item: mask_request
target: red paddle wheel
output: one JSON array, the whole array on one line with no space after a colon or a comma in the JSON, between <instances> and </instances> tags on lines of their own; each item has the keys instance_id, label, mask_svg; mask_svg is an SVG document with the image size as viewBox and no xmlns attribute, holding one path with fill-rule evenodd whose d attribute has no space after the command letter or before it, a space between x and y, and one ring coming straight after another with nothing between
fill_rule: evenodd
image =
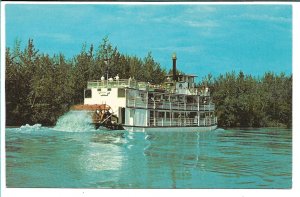
<instances>
[{"instance_id":1,"label":"red paddle wheel","mask_svg":"<svg viewBox=\"0 0 300 197\"><path fill-rule=\"evenodd\" d=\"M92 117L91 115L92 120L92 124L94 124L97 130L101 125L101 127L105 127L109 129L116 130L123 130L123 129L122 125L118 123L118 117L115 115L114 115L112 110L110 106L105 104L99 104L101 105L96 104L92 105L88 105L78 104L80 105L75 105L71 107L71 110L79 110L88 111L92 112Z\"/></svg>"}]
</instances>

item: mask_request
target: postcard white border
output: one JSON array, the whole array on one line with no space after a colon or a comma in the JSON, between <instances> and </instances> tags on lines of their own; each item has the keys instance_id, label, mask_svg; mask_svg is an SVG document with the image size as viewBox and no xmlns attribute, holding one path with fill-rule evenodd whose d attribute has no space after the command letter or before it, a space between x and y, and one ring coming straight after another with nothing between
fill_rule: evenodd
<instances>
[{"instance_id":1,"label":"postcard white border","mask_svg":"<svg viewBox=\"0 0 300 197\"><path fill-rule=\"evenodd\" d=\"M299 185L300 172L299 171L300 166L299 159L299 134L300 130L299 125L299 116L298 111L300 108L299 96L300 90L299 86L300 82L300 60L300 41L299 37L300 33L300 3L292 2L220 2L216 3L208 2L157 2L137 2L133 3L129 2L1 2L1 196L6 197L22 197L26 196L35 197L39 197L42 195L47 197L58 196L70 196L74 197L81 196L99 196L124 195L149 197L158 196L167 196L171 195L180 196L186 195L193 196L197 196L201 195L208 196L219 196L221 195L226 197L243 196L270 196L274 197L291 196L296 196L300 194ZM232 5L236 4L241 5L253 4L260 5L266 4L273 5L293 5L293 10L293 76L293 185L292 189L210 189L188 189L178 190L162 189L158 190L154 189L147 190L141 189L65 189L16 189L6 188L5 155L5 73L5 6L8 4L115 4L120 5L124 4L157 5L171 5L169 4L185 5L189 4Z\"/></svg>"}]
</instances>

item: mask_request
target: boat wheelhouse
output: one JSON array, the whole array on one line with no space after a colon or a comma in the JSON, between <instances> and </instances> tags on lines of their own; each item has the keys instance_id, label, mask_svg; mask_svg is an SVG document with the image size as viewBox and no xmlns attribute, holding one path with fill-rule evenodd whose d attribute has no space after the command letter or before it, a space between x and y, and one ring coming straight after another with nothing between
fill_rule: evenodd
<instances>
[{"instance_id":1,"label":"boat wheelhouse","mask_svg":"<svg viewBox=\"0 0 300 197\"><path fill-rule=\"evenodd\" d=\"M146 131L150 130L167 131L204 131L217 129L217 117L215 117L215 106L210 97L210 93L209 88L204 86L199 88L195 86L195 79L196 75L176 74L176 55L173 55L173 75L167 75L164 83L158 85L137 81L133 78L125 79L119 79L119 75L114 78L104 79L104 77L97 81L89 81L84 93L84 106L95 106L90 108L96 111L93 120L94 125L102 126L114 129L118 129L123 128L130 131ZM108 106L107 111L107 116L104 116L104 112L99 112L98 106ZM111 121L108 126L103 123ZM109 125L119 125L116 127L109 127Z\"/></svg>"}]
</instances>

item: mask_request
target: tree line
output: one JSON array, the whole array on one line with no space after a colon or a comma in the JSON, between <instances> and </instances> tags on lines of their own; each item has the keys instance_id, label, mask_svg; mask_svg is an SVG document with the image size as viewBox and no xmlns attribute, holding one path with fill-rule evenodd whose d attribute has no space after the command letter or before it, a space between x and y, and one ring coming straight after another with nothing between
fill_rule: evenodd
<instances>
[{"instance_id":1,"label":"tree line","mask_svg":"<svg viewBox=\"0 0 300 197\"><path fill-rule=\"evenodd\" d=\"M277 75L272 72L267 72L261 77L254 77L250 75L245 75L241 70L239 73L231 72L219 75L218 77L213 78L211 74L207 75L199 85L208 85L211 91L211 95L216 106L216 111L218 119L218 125L222 127L287 127L292 128L292 75L287 76L283 73Z\"/></svg>"},{"instance_id":2,"label":"tree line","mask_svg":"<svg viewBox=\"0 0 300 197\"><path fill-rule=\"evenodd\" d=\"M83 103L84 91L89 80L98 80L108 72L110 78L118 75L122 78L127 78L131 77L141 81L148 81L151 83L161 83L164 79L166 72L153 58L150 51L143 59L136 56L131 56L120 53L117 48L112 45L106 36L95 50L92 44L88 49L85 43L80 53L69 60L62 54L54 55L51 57L47 54L39 52L36 48L32 39L29 39L26 47L22 51L18 40L13 48L14 49L6 48L6 78L5 82L6 100L6 125L19 125L40 123L44 125L54 125L59 117L69 109L71 105Z\"/></svg>"},{"instance_id":3,"label":"tree line","mask_svg":"<svg viewBox=\"0 0 300 197\"><path fill-rule=\"evenodd\" d=\"M80 53L72 58L67 59L63 54L54 55L50 57L48 54L42 53L35 48L33 40L29 39L26 47L22 51L18 40L13 48L6 48L6 69L5 73L6 109L6 125L11 125L15 126L19 125L40 123L44 125L54 125L59 117L69 110L70 106L76 104L83 103L84 91L89 80L98 80L108 72L110 77L118 75L122 78L134 77L137 81L147 81L151 83L156 84L163 82L167 73L165 69L161 67L159 63L154 60L150 52L143 58L141 58L120 53L116 47L112 45L106 36L99 45L95 48L93 44L88 47L84 44ZM205 85L209 86L213 100L216 105L216 111L219 127L241 127L292 126L292 76L287 76L284 74L277 75L271 72L265 73L263 77L254 77L250 75L245 75L242 71L237 74L234 72L223 74L213 78L211 74L207 75L198 85L199 87ZM171 69L168 73L172 73Z\"/></svg>"}]
</instances>

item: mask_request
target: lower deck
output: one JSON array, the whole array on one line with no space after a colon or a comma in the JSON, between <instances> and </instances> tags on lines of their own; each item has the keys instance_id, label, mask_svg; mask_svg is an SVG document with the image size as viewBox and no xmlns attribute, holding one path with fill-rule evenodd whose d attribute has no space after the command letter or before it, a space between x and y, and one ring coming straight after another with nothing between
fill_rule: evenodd
<instances>
[{"instance_id":1,"label":"lower deck","mask_svg":"<svg viewBox=\"0 0 300 197\"><path fill-rule=\"evenodd\" d=\"M159 131L157 132L202 132L211 131L217 129L217 125L205 126L199 126L201 127L196 126L192 126L174 127L146 127L132 126L124 125L124 129L128 131L135 132L151 132L151 131L155 132Z\"/></svg>"},{"instance_id":2,"label":"lower deck","mask_svg":"<svg viewBox=\"0 0 300 197\"><path fill-rule=\"evenodd\" d=\"M122 112L118 114L122 117L119 117L122 125L142 127L205 127L210 126L217 125L217 119L212 111L187 111L153 110L141 109L127 108L123 108Z\"/></svg>"}]
</instances>

